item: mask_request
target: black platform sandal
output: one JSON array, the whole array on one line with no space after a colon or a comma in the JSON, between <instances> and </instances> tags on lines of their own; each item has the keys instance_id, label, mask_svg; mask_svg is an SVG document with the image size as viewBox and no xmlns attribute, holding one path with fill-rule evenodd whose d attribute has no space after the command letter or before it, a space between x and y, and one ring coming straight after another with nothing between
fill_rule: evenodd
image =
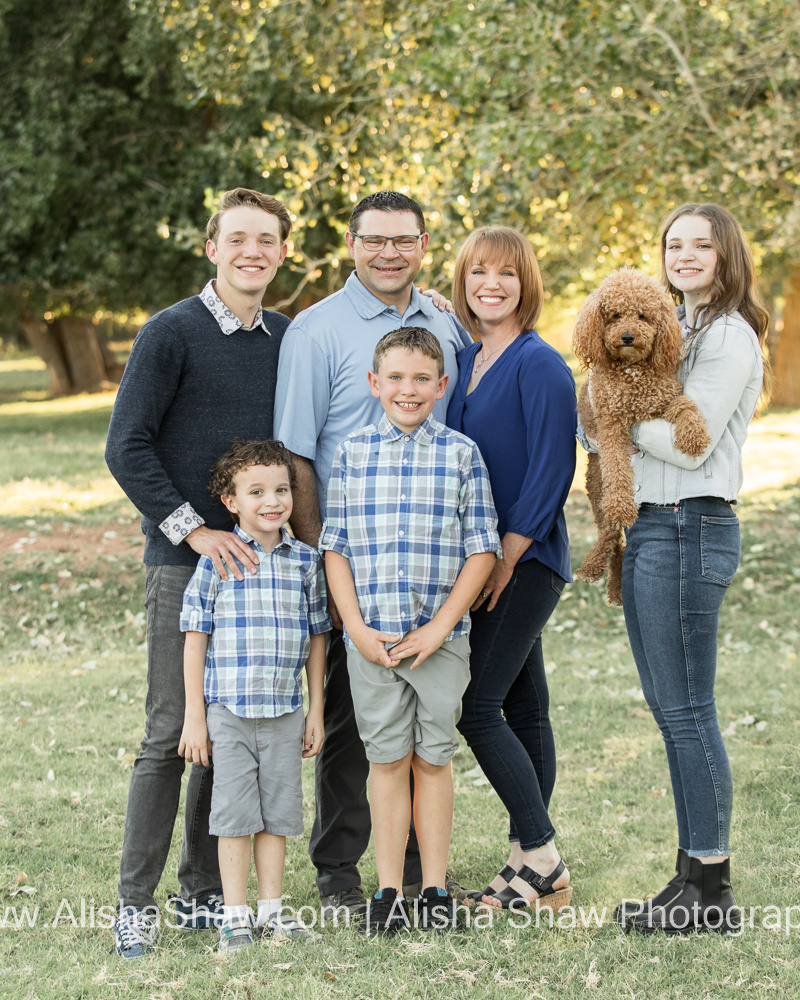
<instances>
[{"instance_id":1,"label":"black platform sandal","mask_svg":"<svg viewBox=\"0 0 800 1000\"><path fill-rule=\"evenodd\" d=\"M520 878L534 889L538 894L537 898L529 901L510 886L494 895L504 909L517 909L528 907L535 909L550 909L556 912L568 905L572 896L572 886L568 886L558 889L553 889L553 884L565 870L564 861L560 860L554 871L547 876L541 875L526 865L516 872L516 877Z\"/></svg>"},{"instance_id":2,"label":"black platform sandal","mask_svg":"<svg viewBox=\"0 0 800 1000\"><path fill-rule=\"evenodd\" d=\"M464 901L471 903L479 903L484 896L494 897L499 892L503 892L507 890L495 890L488 886L483 890L474 890L465 894ZM509 865L505 865L498 874L502 878L508 883L517 875L516 870Z\"/></svg>"}]
</instances>

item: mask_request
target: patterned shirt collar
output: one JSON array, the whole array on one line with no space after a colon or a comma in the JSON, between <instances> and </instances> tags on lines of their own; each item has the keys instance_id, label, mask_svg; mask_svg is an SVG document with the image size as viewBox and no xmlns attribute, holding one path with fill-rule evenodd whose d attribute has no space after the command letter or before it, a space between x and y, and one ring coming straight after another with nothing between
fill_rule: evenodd
<instances>
[{"instance_id":1,"label":"patterned shirt collar","mask_svg":"<svg viewBox=\"0 0 800 1000\"><path fill-rule=\"evenodd\" d=\"M272 336L264 321L263 310L261 306L258 307L252 326L248 327L223 303L216 292L214 285L214 279L210 279L199 294L200 299L213 315L219 325L222 333L227 336L241 330L253 330L261 326L266 333Z\"/></svg>"},{"instance_id":2,"label":"patterned shirt collar","mask_svg":"<svg viewBox=\"0 0 800 1000\"><path fill-rule=\"evenodd\" d=\"M241 528L239 524L236 524L233 529L233 533L249 544L251 543L259 548L263 550L263 546L247 532ZM281 540L277 543L276 548L287 545L290 549L292 545L292 537L284 526L280 528L281 534Z\"/></svg>"},{"instance_id":3,"label":"patterned shirt collar","mask_svg":"<svg viewBox=\"0 0 800 1000\"><path fill-rule=\"evenodd\" d=\"M409 433L399 428L391 422L384 412L378 424L378 431L382 439L389 441L405 438L409 438L421 445L430 445L437 430L443 426L430 415L419 426Z\"/></svg>"}]
</instances>

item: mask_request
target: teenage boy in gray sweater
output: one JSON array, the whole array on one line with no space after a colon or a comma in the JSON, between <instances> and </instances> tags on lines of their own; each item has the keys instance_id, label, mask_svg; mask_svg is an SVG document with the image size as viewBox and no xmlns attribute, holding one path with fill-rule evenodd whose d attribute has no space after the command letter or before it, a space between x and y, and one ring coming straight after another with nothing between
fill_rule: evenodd
<instances>
[{"instance_id":1,"label":"teenage boy in gray sweater","mask_svg":"<svg viewBox=\"0 0 800 1000\"><path fill-rule=\"evenodd\" d=\"M141 514L145 543L148 670L145 735L131 775L118 887L119 914L114 927L116 953L128 960L150 953L158 935L159 910L154 898L171 842L185 762L177 753L184 717L183 638L179 623L183 594L201 555L209 556L222 578L243 578L235 559L250 573L256 573L256 554L233 533L226 508L213 504L206 488L210 469L236 439L264 440L272 437L272 418L279 346L289 320L279 313L262 310L261 299L286 255L291 219L284 205L274 197L239 187L222 195L218 212L208 221L206 252L217 273L199 294L157 313L139 330L122 380L107 435L106 460L112 473ZM184 837L178 874L181 894L169 900L177 925L190 930L215 926L222 914L222 903L216 839L208 833L212 769L193 764L187 789Z\"/></svg>"}]
</instances>

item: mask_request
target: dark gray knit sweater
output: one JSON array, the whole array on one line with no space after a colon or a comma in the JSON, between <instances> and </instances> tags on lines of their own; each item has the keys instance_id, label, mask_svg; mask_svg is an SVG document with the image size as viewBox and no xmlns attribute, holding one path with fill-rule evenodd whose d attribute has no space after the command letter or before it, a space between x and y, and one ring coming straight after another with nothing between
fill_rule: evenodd
<instances>
[{"instance_id":1,"label":"dark gray knit sweater","mask_svg":"<svg viewBox=\"0 0 800 1000\"><path fill-rule=\"evenodd\" d=\"M142 515L142 529L146 535L144 563L159 565L194 565L199 557L185 541L174 547L158 526L184 503L189 502L210 528L232 530L231 516L221 502L213 503L207 489L211 467L236 439L261 440L272 437L274 400L279 347L289 319L279 313L264 310L264 322L271 336L261 328L225 335L198 295L178 303L153 316L138 333L118 392L110 423L105 454L110 471Z\"/></svg>"}]
</instances>

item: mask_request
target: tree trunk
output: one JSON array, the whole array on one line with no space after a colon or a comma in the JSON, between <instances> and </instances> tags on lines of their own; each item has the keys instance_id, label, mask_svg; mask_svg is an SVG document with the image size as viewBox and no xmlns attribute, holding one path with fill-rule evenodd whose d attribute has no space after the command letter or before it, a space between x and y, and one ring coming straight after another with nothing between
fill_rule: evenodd
<instances>
[{"instance_id":1,"label":"tree trunk","mask_svg":"<svg viewBox=\"0 0 800 1000\"><path fill-rule=\"evenodd\" d=\"M68 394L71 390L70 374L57 337L52 329L42 321L23 310L21 314L21 324L26 337L31 347L45 362L51 396L57 396Z\"/></svg>"},{"instance_id":2,"label":"tree trunk","mask_svg":"<svg viewBox=\"0 0 800 1000\"><path fill-rule=\"evenodd\" d=\"M119 381L122 370L111 352L103 342L100 328L88 318L79 316L62 316L49 323L45 323L23 310L21 314L21 322L28 341L36 353L45 361L51 395L56 396L74 393L103 391Z\"/></svg>"},{"instance_id":3,"label":"tree trunk","mask_svg":"<svg viewBox=\"0 0 800 1000\"><path fill-rule=\"evenodd\" d=\"M777 406L800 407L800 267L787 279L781 333L773 359L774 381L771 404Z\"/></svg>"}]
</instances>

